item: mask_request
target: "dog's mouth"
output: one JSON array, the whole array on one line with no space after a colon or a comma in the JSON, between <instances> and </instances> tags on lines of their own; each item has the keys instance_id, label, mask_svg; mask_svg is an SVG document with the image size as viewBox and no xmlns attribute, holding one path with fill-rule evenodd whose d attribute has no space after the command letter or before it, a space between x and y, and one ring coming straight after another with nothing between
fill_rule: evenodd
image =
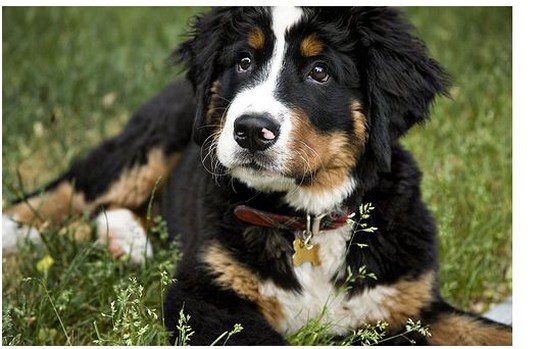
<instances>
[{"instance_id":1,"label":"dog's mouth","mask_svg":"<svg viewBox=\"0 0 541 349\"><path fill-rule=\"evenodd\" d=\"M278 171L274 170L274 169L263 166L256 162L251 162L246 164L240 165L241 168L245 168L246 169L251 170L257 173L261 173L263 175L280 175L282 174Z\"/></svg>"},{"instance_id":2,"label":"dog's mouth","mask_svg":"<svg viewBox=\"0 0 541 349\"><path fill-rule=\"evenodd\" d=\"M287 168L280 163L279 159L276 159L275 154L269 153L269 151L261 152L242 151L236 151L230 159L232 160L227 167L231 176L239 180L250 187L266 192L288 192L296 188L298 184L296 178L287 172Z\"/></svg>"},{"instance_id":3,"label":"dog's mouth","mask_svg":"<svg viewBox=\"0 0 541 349\"><path fill-rule=\"evenodd\" d=\"M286 166L280 166L278 162L269 154L256 152L244 154L236 157L236 162L234 166L230 167L230 173L248 184L252 184L252 182L267 181L280 183L280 191L286 182L288 189L290 184L295 188L299 185L310 185L317 175L318 171L313 169L306 169L302 172L293 171Z\"/></svg>"},{"instance_id":4,"label":"dog's mouth","mask_svg":"<svg viewBox=\"0 0 541 349\"><path fill-rule=\"evenodd\" d=\"M244 152L237 157L237 162L236 166L243 169L250 170L251 172L266 176L284 176L283 172L272 158L266 154L258 152L254 153Z\"/></svg>"}]
</instances>

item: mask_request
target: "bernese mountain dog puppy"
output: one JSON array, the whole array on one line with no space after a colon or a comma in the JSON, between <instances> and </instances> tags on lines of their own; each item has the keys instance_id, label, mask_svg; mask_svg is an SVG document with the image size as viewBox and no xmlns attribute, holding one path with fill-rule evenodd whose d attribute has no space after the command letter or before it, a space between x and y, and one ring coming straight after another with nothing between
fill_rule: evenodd
<instances>
[{"instance_id":1,"label":"bernese mountain dog puppy","mask_svg":"<svg viewBox=\"0 0 541 349\"><path fill-rule=\"evenodd\" d=\"M165 304L165 321L173 343L178 342L179 312L190 316L189 324L194 332L190 344L207 345L239 323L244 330L228 339L230 345L287 345L285 338L318 317L335 337L343 337L367 324L386 322L388 335L403 333L409 318L429 327L430 337L411 332L408 339L398 335L393 343L461 345L511 345L511 328L453 308L439 294L436 225L420 194L421 174L412 156L397 141L412 126L425 120L435 96L446 93L449 83L444 69L429 56L423 43L412 35L412 26L397 9L385 8L248 8L216 8L196 18L190 38L179 46L174 55L187 70L187 80L174 82L137 111L122 133L101 144L50 184L4 211L4 249L13 248L28 230L31 238L39 236L39 227L47 221L58 221L68 213L95 212L97 235L114 255L129 254L135 263L153 254L146 238L144 213L155 188L160 192L159 212L166 220L171 239L180 236L183 254Z\"/></svg>"}]
</instances>

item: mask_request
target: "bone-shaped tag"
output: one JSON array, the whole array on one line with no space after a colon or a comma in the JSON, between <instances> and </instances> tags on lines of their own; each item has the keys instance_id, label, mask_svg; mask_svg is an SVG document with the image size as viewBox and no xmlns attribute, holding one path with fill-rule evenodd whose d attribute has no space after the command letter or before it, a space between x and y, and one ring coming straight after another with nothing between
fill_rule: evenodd
<instances>
[{"instance_id":1,"label":"bone-shaped tag","mask_svg":"<svg viewBox=\"0 0 541 349\"><path fill-rule=\"evenodd\" d=\"M306 262L310 263L314 266L320 266L319 251L319 245L315 244L308 248L305 245L302 240L297 238L293 243L294 250L295 252L293 256L293 262L295 266L299 266Z\"/></svg>"}]
</instances>

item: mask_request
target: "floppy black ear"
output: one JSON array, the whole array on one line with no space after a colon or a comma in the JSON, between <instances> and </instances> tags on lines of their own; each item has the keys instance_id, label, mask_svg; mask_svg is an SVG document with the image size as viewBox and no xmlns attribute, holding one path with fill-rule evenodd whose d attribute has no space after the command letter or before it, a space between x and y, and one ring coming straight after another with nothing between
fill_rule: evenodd
<instances>
[{"instance_id":1,"label":"floppy black ear","mask_svg":"<svg viewBox=\"0 0 541 349\"><path fill-rule=\"evenodd\" d=\"M186 76L191 82L194 88L197 108L192 132L195 142L201 145L210 134L209 129L205 124L210 97L209 93L211 85L216 78L220 73L220 67L218 63L221 51L222 43L223 24L229 20L228 15L229 11L225 8L215 8L208 13L195 17L192 26L191 38L180 45L173 54L174 59L186 68Z\"/></svg>"},{"instance_id":2,"label":"floppy black ear","mask_svg":"<svg viewBox=\"0 0 541 349\"><path fill-rule=\"evenodd\" d=\"M365 71L364 83L367 102L366 109L369 115L370 137L368 150L372 151L380 168L384 170L390 170L391 152L391 144L411 127L427 118L430 106L437 94L446 94L449 83L447 74L441 66L429 56L425 45L412 35L413 27L404 17L402 13L396 9L376 7L378 8L358 8L353 10L355 16L356 30L360 38L363 61L361 71Z\"/></svg>"}]
</instances>

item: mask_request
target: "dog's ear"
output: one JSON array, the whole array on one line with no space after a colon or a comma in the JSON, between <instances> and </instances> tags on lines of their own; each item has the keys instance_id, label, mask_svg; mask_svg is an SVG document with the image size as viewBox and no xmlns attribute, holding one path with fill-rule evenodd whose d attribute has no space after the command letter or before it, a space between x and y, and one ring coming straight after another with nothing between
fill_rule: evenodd
<instances>
[{"instance_id":1,"label":"dog's ear","mask_svg":"<svg viewBox=\"0 0 541 349\"><path fill-rule=\"evenodd\" d=\"M197 105L192 134L196 143L202 145L210 134L209 127L205 124L210 95L209 94L211 85L220 73L219 69L221 69L218 63L221 51L223 23L228 21L228 10L224 8L215 8L208 13L193 18L192 29L189 39L180 45L173 53L173 58L176 62L181 64L186 70L186 77L193 85Z\"/></svg>"},{"instance_id":2,"label":"dog's ear","mask_svg":"<svg viewBox=\"0 0 541 349\"><path fill-rule=\"evenodd\" d=\"M372 151L379 168L385 171L390 170L392 142L405 133L415 124L424 121L428 116L429 108L436 95L445 94L449 85L448 75L440 65L428 55L425 45L412 34L413 28L400 11L390 8L373 7L352 9L361 52L360 71L364 72L365 108L369 115L370 139L367 151Z\"/></svg>"}]
</instances>

